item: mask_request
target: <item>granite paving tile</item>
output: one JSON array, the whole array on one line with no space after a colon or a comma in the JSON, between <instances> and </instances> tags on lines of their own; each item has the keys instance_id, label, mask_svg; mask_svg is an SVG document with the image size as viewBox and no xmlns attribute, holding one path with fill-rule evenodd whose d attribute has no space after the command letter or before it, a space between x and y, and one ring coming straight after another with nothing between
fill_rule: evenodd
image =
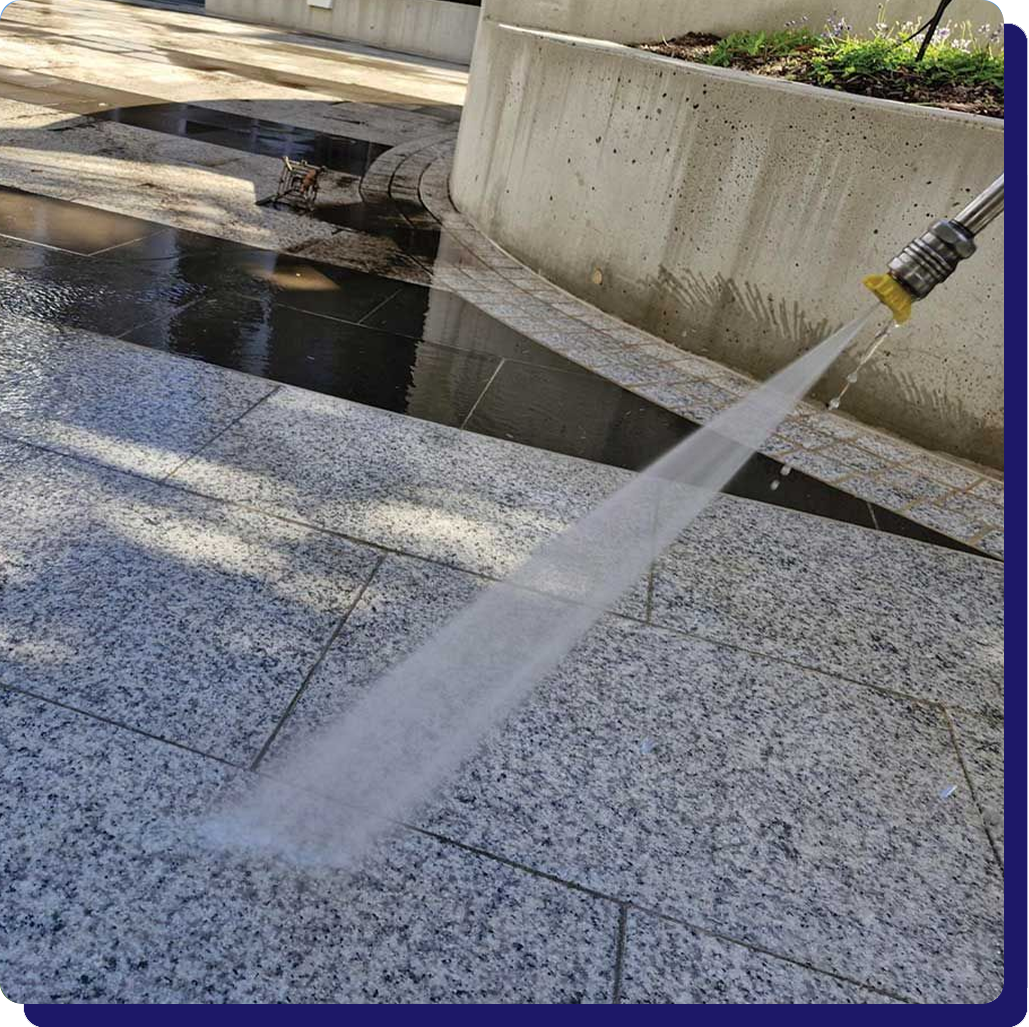
<instances>
[{"instance_id":1,"label":"granite paving tile","mask_svg":"<svg viewBox=\"0 0 1029 1027\"><path fill-rule=\"evenodd\" d=\"M888 465L884 459L865 450L860 447L845 442L841 442L832 445L820 451L820 455L849 466L852 474L858 471L873 473L885 470Z\"/></svg>"},{"instance_id":2,"label":"granite paving tile","mask_svg":"<svg viewBox=\"0 0 1029 1027\"><path fill-rule=\"evenodd\" d=\"M994 840L1002 857L1004 849L1004 727L1002 722L988 720L957 712L952 714L959 747L970 775L987 829Z\"/></svg>"},{"instance_id":3,"label":"granite paving tile","mask_svg":"<svg viewBox=\"0 0 1029 1027\"><path fill-rule=\"evenodd\" d=\"M854 473L856 469L839 459L834 458L828 451L813 451L800 449L793 452L784 460L784 464L794 470L798 470L811 475L823 481L832 482Z\"/></svg>"},{"instance_id":4,"label":"granite paving tile","mask_svg":"<svg viewBox=\"0 0 1029 1027\"><path fill-rule=\"evenodd\" d=\"M820 449L828 445L833 441L831 437L823 432L810 426L805 419L792 418L783 421L775 433L780 437L794 443L796 446L811 449Z\"/></svg>"},{"instance_id":5,"label":"granite paving tile","mask_svg":"<svg viewBox=\"0 0 1029 1027\"><path fill-rule=\"evenodd\" d=\"M993 479L982 479L970 491L970 496L981 499L1003 508L1004 504L1004 482Z\"/></svg>"},{"instance_id":6,"label":"granite paving tile","mask_svg":"<svg viewBox=\"0 0 1029 1027\"><path fill-rule=\"evenodd\" d=\"M168 473L276 387L272 383L185 359L157 353L74 329L67 329L18 317L6 319L0 329L0 433L136 473L157 477Z\"/></svg>"},{"instance_id":7,"label":"granite paving tile","mask_svg":"<svg viewBox=\"0 0 1029 1027\"><path fill-rule=\"evenodd\" d=\"M999 872L977 809L966 788L943 800L940 793L963 776L943 712L748 653L612 618L600 624L503 724L495 726L458 773L427 800L418 822L428 829L610 895L870 985L922 1001L989 1001L1001 989L1001 888ZM364 694L384 665L410 649L471 594L475 584L455 570L396 560L385 592L361 600L264 765L271 774L288 774L288 752Z\"/></svg>"},{"instance_id":8,"label":"granite paving tile","mask_svg":"<svg viewBox=\"0 0 1029 1027\"><path fill-rule=\"evenodd\" d=\"M0 692L0 814L3 824L0 893L6 931L0 935L0 984L12 1001L46 1003L252 1003L607 1002L612 994L618 907L509 867L408 832L385 837L355 872L296 862L235 844L212 830L218 813L242 793L246 774L204 758L26 697ZM284 803L298 798L283 788Z\"/></svg>"},{"instance_id":9,"label":"granite paving tile","mask_svg":"<svg viewBox=\"0 0 1029 1027\"><path fill-rule=\"evenodd\" d=\"M915 473L921 474L959 490L967 489L982 477L979 471L931 453L923 452L912 445L911 452L903 462L905 467ZM1003 487L1001 482L1001 492Z\"/></svg>"},{"instance_id":10,"label":"granite paving tile","mask_svg":"<svg viewBox=\"0 0 1029 1027\"><path fill-rule=\"evenodd\" d=\"M1003 559L1004 555L1004 533L1001 531L994 531L987 534L981 539L979 544L982 549L989 554Z\"/></svg>"},{"instance_id":11,"label":"granite paving tile","mask_svg":"<svg viewBox=\"0 0 1029 1027\"><path fill-rule=\"evenodd\" d=\"M173 479L208 495L235 500L367 541L493 576L500 576L512 569L544 539L561 530L630 479L627 472L397 415L286 387L250 413L178 472Z\"/></svg>"},{"instance_id":12,"label":"granite paving tile","mask_svg":"<svg viewBox=\"0 0 1029 1027\"><path fill-rule=\"evenodd\" d=\"M955 493L936 503L920 503L910 508L909 515L919 522L956 537L969 538L979 535L990 528L1003 527L1004 511L1002 507L978 497L971 493Z\"/></svg>"},{"instance_id":13,"label":"granite paving tile","mask_svg":"<svg viewBox=\"0 0 1029 1027\"><path fill-rule=\"evenodd\" d=\"M655 623L797 662L872 685L981 712L1002 713L1003 661L1003 566L988 560L785 510L725 499L718 501L662 559L655 574L652 617Z\"/></svg>"},{"instance_id":14,"label":"granite paving tile","mask_svg":"<svg viewBox=\"0 0 1029 1027\"><path fill-rule=\"evenodd\" d=\"M860 475L849 478L846 484L847 491L890 509L899 510L917 502L931 502L939 499L951 492L950 487L912 472L902 467L897 467L875 476Z\"/></svg>"},{"instance_id":15,"label":"granite paving tile","mask_svg":"<svg viewBox=\"0 0 1029 1027\"><path fill-rule=\"evenodd\" d=\"M628 917L620 1001L626 1004L889 1004L896 1000L827 974L706 934L677 923L633 910Z\"/></svg>"},{"instance_id":16,"label":"granite paving tile","mask_svg":"<svg viewBox=\"0 0 1029 1027\"><path fill-rule=\"evenodd\" d=\"M853 439L854 443L892 463L904 464L921 451L907 443L877 433L863 427Z\"/></svg>"},{"instance_id":17,"label":"granite paving tile","mask_svg":"<svg viewBox=\"0 0 1029 1027\"><path fill-rule=\"evenodd\" d=\"M9 477L0 501L0 684L23 689L238 763L250 762L275 726L344 612L378 560L376 552L312 530L284 523L89 464L44 453Z\"/></svg>"}]
</instances>

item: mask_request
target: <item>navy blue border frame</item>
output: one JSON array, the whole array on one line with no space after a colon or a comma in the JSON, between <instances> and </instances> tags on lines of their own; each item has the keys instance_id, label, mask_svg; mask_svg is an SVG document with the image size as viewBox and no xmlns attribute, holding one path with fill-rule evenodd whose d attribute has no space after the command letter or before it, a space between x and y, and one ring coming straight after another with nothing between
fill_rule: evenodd
<instances>
[{"instance_id":1,"label":"navy blue border frame","mask_svg":"<svg viewBox=\"0 0 1029 1027\"><path fill-rule=\"evenodd\" d=\"M938 1018L975 1016L977 1023L992 1027L1014 1027L1027 1015L1026 932L1026 735L1026 649L1022 630L1017 625L1006 653L1006 723L1016 725L1007 740L1005 829L1009 841L1005 898L1006 972L1003 993L987 1006L877 1006L875 1016L894 1023L936 1022ZM1021 430L1026 421L1026 296L1019 286L1027 280L1026 239L1018 229L1006 233L1005 273L1016 286L1005 291L1005 380L1015 384L1006 391L1006 417L1015 428L1006 436L1006 491L1017 505L1008 511L1005 572L1010 611L1024 611L1026 552L1025 507L1020 504L1026 493L1026 439ZM343 1015L336 1006L201 1006L25 1005L25 1014L36 1027L80 1027L93 1023L121 1027L136 1026L143 1018L149 1024L176 1023L186 1015L196 1027L237 1021L250 1024L288 1017L323 1025L366 1008L369 1016L397 1016L397 1006L350 1007ZM1026 226L1026 35L1010 23L1005 28L1005 79L1016 86L1006 94L1005 141L1007 174L1012 174L1012 192L1006 193L1005 220ZM743 1007L758 1016L788 1015L793 1022L821 1023L827 1014L823 1006ZM706 1019L738 1015L738 1007L694 1006L684 1015ZM869 1016L868 1006L836 1006L831 1015L854 1023ZM477 1020L482 1014L477 1007L447 1007L447 1015ZM499 1007L491 1014L512 1019L524 1014L516 1007ZM602 1009L611 1007L590 1007L597 1016ZM683 1010L673 1010L671 1016L683 1016Z\"/></svg>"}]
</instances>

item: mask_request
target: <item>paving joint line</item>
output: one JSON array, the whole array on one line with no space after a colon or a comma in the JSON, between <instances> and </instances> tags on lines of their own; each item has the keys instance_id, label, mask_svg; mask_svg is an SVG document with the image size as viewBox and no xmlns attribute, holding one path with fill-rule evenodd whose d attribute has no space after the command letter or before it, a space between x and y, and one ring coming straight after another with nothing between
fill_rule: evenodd
<instances>
[{"instance_id":1,"label":"paving joint line","mask_svg":"<svg viewBox=\"0 0 1029 1027\"><path fill-rule=\"evenodd\" d=\"M979 814L980 824L1003 877L1004 873L1004 861L998 845L986 819L986 808L981 799L971 771L964 756L959 739L956 725L951 710L948 706L944 706L944 714L948 729L950 738L974 803Z\"/></svg>"},{"instance_id":2,"label":"paving joint line","mask_svg":"<svg viewBox=\"0 0 1029 1027\"><path fill-rule=\"evenodd\" d=\"M429 564L493 583L503 583L506 579L436 558L401 549L287 516L261 506L204 492L171 478L157 479L138 472L110 466L92 458L69 453L0 432L0 437L17 444L100 469L113 474L123 474L134 479L254 514L296 527L300 527L388 555ZM868 690L880 695L931 708L938 712L945 705L940 701L890 689L779 655L769 654L743 645L653 621L649 622L608 608L603 614L649 629L668 632L678 637L699 641L708 645L741 651L753 656ZM1003 715L979 711L951 703L952 708L982 719L1003 722ZM978 559L971 554L957 554ZM908 538L907 543L918 543Z\"/></svg>"},{"instance_id":3,"label":"paving joint line","mask_svg":"<svg viewBox=\"0 0 1029 1027\"><path fill-rule=\"evenodd\" d=\"M622 932L621 919L631 909L656 918L781 961L790 963L905 1003L913 1001L900 993L881 988L774 950L713 930L639 903L621 898L541 870L491 851L403 821L392 821L392 826L431 838L440 843L478 856L602 901L618 905L620 912L619 936ZM210 759L234 770L279 780L266 772L257 770L256 763L248 767L89 711L84 710L15 686L9 686L0 681L0 689L46 703L129 732L160 744L165 744L204 759ZM621 956L624 960L624 943Z\"/></svg>"},{"instance_id":4,"label":"paving joint line","mask_svg":"<svg viewBox=\"0 0 1029 1027\"><path fill-rule=\"evenodd\" d=\"M841 973L727 934L691 922L656 909L650 908L629 900L625 903L629 908L661 920L675 924L717 940L742 947L759 954L768 956L812 971L907 1004L912 1004L915 1000L902 993L879 987Z\"/></svg>"},{"instance_id":5,"label":"paving joint line","mask_svg":"<svg viewBox=\"0 0 1029 1027\"><path fill-rule=\"evenodd\" d=\"M202 758L209 759L237 770L244 771L248 769L247 765L193 747L170 738L165 737L94 711L87 710L16 685L11 685L0 680L0 691L4 691L48 704L148 739L157 743L164 744Z\"/></svg>"},{"instance_id":6,"label":"paving joint line","mask_svg":"<svg viewBox=\"0 0 1029 1027\"><path fill-rule=\"evenodd\" d=\"M616 947L611 1004L621 1004L622 995L627 938L628 904L623 904L619 910L616 938Z\"/></svg>"},{"instance_id":7,"label":"paving joint line","mask_svg":"<svg viewBox=\"0 0 1029 1027\"><path fill-rule=\"evenodd\" d=\"M284 388L283 384L275 384L272 388L250 405L241 413L233 418L164 476L157 480L158 484L164 484L189 463L204 452L211 445L236 426L253 411Z\"/></svg>"},{"instance_id":8,"label":"paving joint line","mask_svg":"<svg viewBox=\"0 0 1029 1027\"><path fill-rule=\"evenodd\" d=\"M288 720L292 715L308 686L320 669L355 608L359 605L371 583L386 559L386 554L380 554L367 577L357 590L321 649L314 663L308 671L276 724L249 766L250 771L257 771Z\"/></svg>"},{"instance_id":9,"label":"paving joint line","mask_svg":"<svg viewBox=\"0 0 1029 1027\"><path fill-rule=\"evenodd\" d=\"M541 870L491 851L403 821L389 821L389 826L431 838L439 843L480 857L532 876L619 907L621 919L631 909L747 949L827 975L906 1002L911 1001L901 995L889 992L775 951L697 925L682 919ZM202 759L210 760L236 771L274 780L283 780L264 771L220 757L99 714L85 710L16 686L7 685L0 680L0 690L23 696L125 731L161 745L166 745Z\"/></svg>"},{"instance_id":10,"label":"paving joint line","mask_svg":"<svg viewBox=\"0 0 1029 1027\"><path fill-rule=\"evenodd\" d=\"M175 317L203 301L206 297L198 297L180 306L174 308L170 314L163 314L134 324L112 337L123 341L132 342L124 337L130 333L145 328L159 322L165 321ZM152 347L144 347L149 349Z\"/></svg>"},{"instance_id":11,"label":"paving joint line","mask_svg":"<svg viewBox=\"0 0 1029 1027\"><path fill-rule=\"evenodd\" d=\"M466 430L468 425L487 392L494 382L506 362L506 358L501 357L496 367L490 376L478 397L472 405L468 412L459 425L460 430Z\"/></svg>"}]
</instances>

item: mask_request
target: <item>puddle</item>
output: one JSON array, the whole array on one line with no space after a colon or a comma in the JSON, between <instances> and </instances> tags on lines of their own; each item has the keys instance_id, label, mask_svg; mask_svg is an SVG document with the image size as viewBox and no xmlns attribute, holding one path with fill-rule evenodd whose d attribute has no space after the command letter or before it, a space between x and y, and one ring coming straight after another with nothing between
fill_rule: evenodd
<instances>
[{"instance_id":1,"label":"puddle","mask_svg":"<svg viewBox=\"0 0 1029 1027\"><path fill-rule=\"evenodd\" d=\"M0 235L84 255L91 254L138 239L152 233L161 227L148 221L33 194L9 187L0 187Z\"/></svg>"},{"instance_id":2,"label":"puddle","mask_svg":"<svg viewBox=\"0 0 1029 1027\"><path fill-rule=\"evenodd\" d=\"M381 143L321 133L278 123L215 110L192 104L163 103L158 105L135 106L101 111L91 115L94 119L120 123L185 138L190 138L235 150L279 158L285 156L326 167L335 172L362 177L374 161L391 147Z\"/></svg>"}]
</instances>

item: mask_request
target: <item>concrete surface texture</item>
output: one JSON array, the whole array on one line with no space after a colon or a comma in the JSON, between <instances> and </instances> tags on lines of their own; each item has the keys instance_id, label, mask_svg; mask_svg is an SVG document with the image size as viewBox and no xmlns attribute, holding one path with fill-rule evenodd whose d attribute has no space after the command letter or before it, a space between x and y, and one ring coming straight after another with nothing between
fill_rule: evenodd
<instances>
[{"instance_id":1,"label":"concrete surface texture","mask_svg":"<svg viewBox=\"0 0 1029 1027\"><path fill-rule=\"evenodd\" d=\"M879 4L873 0L735 0L730 4L698 0L501 0L483 0L484 15L495 21L626 43L665 39L691 31L724 34L749 29L775 32L787 22L806 16L817 31L829 16L841 16L859 32L876 24ZM955 0L947 10L947 17L956 21L970 20L975 24L1003 25L1004 18L999 6L986 0ZM933 12L936 4L925 0L890 0L887 9L887 21L916 19L919 24Z\"/></svg>"},{"instance_id":2,"label":"concrete surface texture","mask_svg":"<svg viewBox=\"0 0 1029 1027\"><path fill-rule=\"evenodd\" d=\"M934 218L954 213L1003 169L1004 124L995 120L886 102L666 59L620 46L503 25L483 20L455 161L451 190L457 204L481 229L520 259L573 293L682 347L764 377L858 313L869 301L860 279L884 265ZM1003 467L1003 222L984 233L977 256L929 299L848 394L849 409L862 419L936 450ZM815 392L824 401L836 394L854 365L841 362Z\"/></svg>"},{"instance_id":3,"label":"concrete surface texture","mask_svg":"<svg viewBox=\"0 0 1029 1027\"><path fill-rule=\"evenodd\" d=\"M624 1001L989 1002L1001 988L1001 566L991 561L743 500L721 498L653 570L650 586L606 620L423 808L415 826L391 831L356 875L288 862L207 841L206 820L245 790L253 763L276 779L282 753L342 710L494 575L629 478L625 472L297 390L82 332L34 323L13 326L0 405L0 516L6 586L0 595L0 718L4 936L0 949L0 983L14 1001ZM145 383L128 404L117 381ZM791 626L782 610L806 606Z\"/></svg>"},{"instance_id":4,"label":"concrete surface texture","mask_svg":"<svg viewBox=\"0 0 1029 1027\"><path fill-rule=\"evenodd\" d=\"M290 0L205 0L208 13L222 17L328 35L400 52L420 55L465 64L471 60L480 13L479 4L435 0Z\"/></svg>"}]
</instances>

